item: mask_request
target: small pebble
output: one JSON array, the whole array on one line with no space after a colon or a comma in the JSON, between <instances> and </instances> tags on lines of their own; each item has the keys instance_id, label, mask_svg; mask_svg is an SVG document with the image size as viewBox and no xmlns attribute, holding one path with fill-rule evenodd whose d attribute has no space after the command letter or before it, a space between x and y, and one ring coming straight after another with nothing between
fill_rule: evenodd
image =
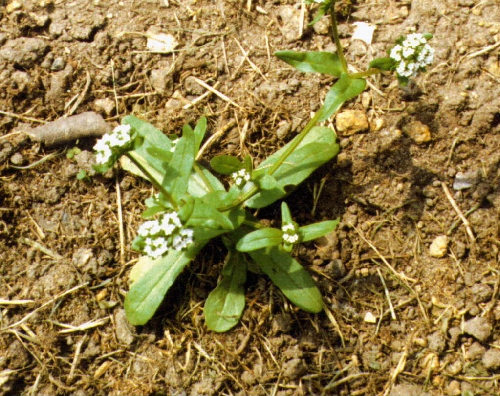
<instances>
[{"instance_id":1,"label":"small pebble","mask_svg":"<svg viewBox=\"0 0 500 396\"><path fill-rule=\"evenodd\" d=\"M64 69L66 64L64 58L60 57L56 57L52 63L51 68L52 71L60 71Z\"/></svg>"},{"instance_id":2,"label":"small pebble","mask_svg":"<svg viewBox=\"0 0 500 396\"><path fill-rule=\"evenodd\" d=\"M428 126L424 124L419 121L414 121L402 127L404 133L410 137L415 143L419 144L423 144L431 141L432 139L431 133Z\"/></svg>"},{"instance_id":3,"label":"small pebble","mask_svg":"<svg viewBox=\"0 0 500 396\"><path fill-rule=\"evenodd\" d=\"M482 361L486 369L495 369L493 370L500 368L500 350L492 348L487 351L486 352L483 356Z\"/></svg>"},{"instance_id":4,"label":"small pebble","mask_svg":"<svg viewBox=\"0 0 500 396\"><path fill-rule=\"evenodd\" d=\"M456 173L455 178L453 185L453 189L456 190L468 189L479 183L481 179L481 175L480 171L470 171L465 173L459 172Z\"/></svg>"},{"instance_id":5,"label":"small pebble","mask_svg":"<svg viewBox=\"0 0 500 396\"><path fill-rule=\"evenodd\" d=\"M24 158L22 154L17 152L15 153L14 153L10 159L10 161L13 165L17 166L21 166L24 162Z\"/></svg>"},{"instance_id":6,"label":"small pebble","mask_svg":"<svg viewBox=\"0 0 500 396\"><path fill-rule=\"evenodd\" d=\"M369 129L369 123L364 111L356 110L348 110L342 112L337 115L335 121L336 125L336 129L344 136L349 136Z\"/></svg>"},{"instance_id":7,"label":"small pebble","mask_svg":"<svg viewBox=\"0 0 500 396\"><path fill-rule=\"evenodd\" d=\"M448 238L445 234L440 236L436 237L433 241L429 249L429 253L432 257L441 258L445 256L447 251L448 243Z\"/></svg>"},{"instance_id":8,"label":"small pebble","mask_svg":"<svg viewBox=\"0 0 500 396\"><path fill-rule=\"evenodd\" d=\"M377 318L371 312L367 312L364 317L364 321L367 323L371 323L373 324L377 323Z\"/></svg>"},{"instance_id":9,"label":"small pebble","mask_svg":"<svg viewBox=\"0 0 500 396\"><path fill-rule=\"evenodd\" d=\"M492 331L492 326L488 319L484 317L476 317L469 320L464 324L464 333L468 334L474 337L478 340L483 342L487 340L490 336Z\"/></svg>"}]
</instances>

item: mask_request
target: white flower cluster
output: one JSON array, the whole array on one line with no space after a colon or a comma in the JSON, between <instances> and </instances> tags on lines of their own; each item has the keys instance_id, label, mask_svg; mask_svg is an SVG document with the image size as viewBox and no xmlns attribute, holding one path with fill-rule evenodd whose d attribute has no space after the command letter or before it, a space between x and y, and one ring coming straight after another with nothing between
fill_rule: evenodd
<instances>
[{"instance_id":1,"label":"white flower cluster","mask_svg":"<svg viewBox=\"0 0 500 396\"><path fill-rule=\"evenodd\" d=\"M422 34L416 33L411 33L401 43L392 48L390 53L390 57L399 63L396 69L397 74L402 77L414 77L419 71L424 69L428 65L432 64L434 56L434 49L427 43L427 39Z\"/></svg>"},{"instance_id":2,"label":"white flower cluster","mask_svg":"<svg viewBox=\"0 0 500 396\"><path fill-rule=\"evenodd\" d=\"M294 224L290 223L289 223L282 226L283 235L282 237L284 242L290 244L294 244L294 243L298 242L299 237L297 232L297 228Z\"/></svg>"},{"instance_id":3,"label":"white flower cluster","mask_svg":"<svg viewBox=\"0 0 500 396\"><path fill-rule=\"evenodd\" d=\"M231 173L231 178L234 180L235 184L239 187L243 186L246 182L250 180L250 175L245 169L241 169L236 172Z\"/></svg>"},{"instance_id":4,"label":"white flower cluster","mask_svg":"<svg viewBox=\"0 0 500 396\"><path fill-rule=\"evenodd\" d=\"M193 230L184 228L176 212L164 213L158 220L151 220L147 221L140 226L138 230L138 235L144 239L144 246L143 250L145 254L153 258L157 258L165 253L171 248L178 250L183 250L193 243Z\"/></svg>"},{"instance_id":5,"label":"white flower cluster","mask_svg":"<svg viewBox=\"0 0 500 396\"><path fill-rule=\"evenodd\" d=\"M121 152L131 141L131 126L126 124L117 126L111 133L104 134L102 138L98 140L94 147L93 147L96 152L96 162L99 164L108 164L112 158L113 154L117 154Z\"/></svg>"}]
</instances>

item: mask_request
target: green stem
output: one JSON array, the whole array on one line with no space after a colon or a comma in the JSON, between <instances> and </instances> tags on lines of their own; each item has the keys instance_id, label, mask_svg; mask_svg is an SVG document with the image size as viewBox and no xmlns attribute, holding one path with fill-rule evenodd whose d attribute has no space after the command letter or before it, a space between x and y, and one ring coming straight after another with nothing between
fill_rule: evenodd
<instances>
[{"instance_id":1,"label":"green stem","mask_svg":"<svg viewBox=\"0 0 500 396\"><path fill-rule=\"evenodd\" d=\"M322 114L323 107L319 110L318 110L299 135L295 138L281 155L279 159L273 165L268 172L269 175L272 175L295 150L312 128L315 127ZM234 201L231 204L221 208L219 208L219 211L223 212L231 209L240 205L253 196L258 193L260 189L258 186L254 186L244 194L240 196Z\"/></svg>"},{"instance_id":2,"label":"green stem","mask_svg":"<svg viewBox=\"0 0 500 396\"><path fill-rule=\"evenodd\" d=\"M338 30L336 17L335 10L335 1L333 1L332 6L330 13L330 15L332 26L332 31L333 39L335 43L337 51L338 56L344 73L348 73L347 62L344 55L342 45L340 41Z\"/></svg>"},{"instance_id":3,"label":"green stem","mask_svg":"<svg viewBox=\"0 0 500 396\"><path fill-rule=\"evenodd\" d=\"M142 165L130 152L124 154L131 160L133 164L139 168L139 169L148 179L165 197L172 206L174 210L178 211L178 206L177 204L171 195L154 177L147 168Z\"/></svg>"},{"instance_id":4,"label":"green stem","mask_svg":"<svg viewBox=\"0 0 500 396\"><path fill-rule=\"evenodd\" d=\"M206 177L202 170L201 170L199 166L195 161L193 164L193 168L195 171L203 181L205 185L211 193L212 191L213 193L214 189L210 182Z\"/></svg>"}]
</instances>

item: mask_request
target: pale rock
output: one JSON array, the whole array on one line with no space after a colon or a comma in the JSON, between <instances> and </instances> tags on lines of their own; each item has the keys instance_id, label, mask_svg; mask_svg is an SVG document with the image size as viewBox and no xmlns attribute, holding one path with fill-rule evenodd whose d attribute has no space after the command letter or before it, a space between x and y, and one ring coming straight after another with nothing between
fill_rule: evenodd
<instances>
[{"instance_id":1,"label":"pale rock","mask_svg":"<svg viewBox=\"0 0 500 396\"><path fill-rule=\"evenodd\" d=\"M370 323L374 324L377 323L377 320L375 316L370 312L366 312L365 317L364 315L364 320L366 323Z\"/></svg>"},{"instance_id":2,"label":"pale rock","mask_svg":"<svg viewBox=\"0 0 500 396\"><path fill-rule=\"evenodd\" d=\"M449 383L445 390L446 395L453 396L458 396L462 394L461 390L461 386L460 382L454 380Z\"/></svg>"},{"instance_id":3,"label":"pale rock","mask_svg":"<svg viewBox=\"0 0 500 396\"><path fill-rule=\"evenodd\" d=\"M174 36L170 34L160 33L155 34L150 34L147 40L147 47L151 52L160 53L169 53L173 52L176 47L178 46L178 42Z\"/></svg>"},{"instance_id":4,"label":"pale rock","mask_svg":"<svg viewBox=\"0 0 500 396\"><path fill-rule=\"evenodd\" d=\"M94 101L95 110L98 112L103 113L107 116L110 116L113 112L116 106L116 105L115 101L110 98L101 98L103 99L98 99Z\"/></svg>"},{"instance_id":5,"label":"pale rock","mask_svg":"<svg viewBox=\"0 0 500 396\"><path fill-rule=\"evenodd\" d=\"M492 348L485 353L482 358L482 362L486 369L491 369L495 370L499 368L500 368L500 350L494 349Z\"/></svg>"},{"instance_id":6,"label":"pale rock","mask_svg":"<svg viewBox=\"0 0 500 396\"><path fill-rule=\"evenodd\" d=\"M492 331L492 325L487 318L483 317L476 317L467 321L466 321L463 327L463 332L470 335L474 337L478 340L483 342L487 340L490 336Z\"/></svg>"},{"instance_id":7,"label":"pale rock","mask_svg":"<svg viewBox=\"0 0 500 396\"><path fill-rule=\"evenodd\" d=\"M419 121L414 121L407 124L402 128L404 133L410 137L415 143L420 144L426 143L432 140L431 133L428 126L424 124Z\"/></svg>"},{"instance_id":8,"label":"pale rock","mask_svg":"<svg viewBox=\"0 0 500 396\"><path fill-rule=\"evenodd\" d=\"M300 26L302 17L300 9L297 8L291 5L284 5L279 8L278 13L281 19L283 24L281 28L282 33L286 42L292 42L300 38L300 34L299 27Z\"/></svg>"},{"instance_id":9,"label":"pale rock","mask_svg":"<svg viewBox=\"0 0 500 396\"><path fill-rule=\"evenodd\" d=\"M440 236L436 237L431 244L430 248L429 249L429 254L433 257L440 258L444 257L447 251L448 245L448 238L445 234Z\"/></svg>"},{"instance_id":10,"label":"pale rock","mask_svg":"<svg viewBox=\"0 0 500 396\"><path fill-rule=\"evenodd\" d=\"M367 118L364 112L359 110L347 110L342 112L337 115L335 120L336 124L336 128L338 132L345 136L349 136L369 129L369 123Z\"/></svg>"}]
</instances>

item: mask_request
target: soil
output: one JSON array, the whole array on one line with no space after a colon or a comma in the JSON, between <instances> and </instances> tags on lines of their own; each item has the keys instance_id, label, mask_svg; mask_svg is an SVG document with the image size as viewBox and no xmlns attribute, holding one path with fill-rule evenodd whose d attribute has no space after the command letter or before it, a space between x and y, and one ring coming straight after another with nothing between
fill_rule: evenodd
<instances>
[{"instance_id":1,"label":"soil","mask_svg":"<svg viewBox=\"0 0 500 396\"><path fill-rule=\"evenodd\" d=\"M209 134L218 136L206 149L204 161L218 154L253 155L258 162L291 139L309 120L334 80L327 77L296 72L271 54L279 49L334 51L326 19L308 28L315 11L295 0L123 0L66 1L56 0L11 1L0 9L0 391L4 395L403 395L500 395L499 215L500 211L500 6L496 0L341 1L340 33L349 63L359 71L385 52L399 36L414 31L434 34L435 64L402 90L389 75L373 77L363 96L344 105L343 111L359 110L370 122L370 129L349 135L338 134L342 153L300 186L287 201L300 224L341 217L337 231L326 239L302 246L295 255L315 275L328 311L315 315L293 308L266 277L252 276L247 283L247 305L240 324L226 334L207 331L202 316L203 303L215 284L224 259L218 245L207 246L200 258L181 275L158 312L146 326L134 328L125 320L123 306L130 269L139 256L130 249L150 187L146 182L117 169L102 176L91 174L93 137L53 147L29 139L22 129L88 111L100 113L112 127L125 115L133 113L172 135L206 114ZM151 53L146 46L148 34L171 33L179 43L174 53ZM377 26L372 45L351 39L355 22L367 22ZM195 78L215 88L227 98L208 92ZM278 211L277 205L260 213L272 220ZM80 181L76 176L83 169L89 177Z\"/></svg>"}]
</instances>

